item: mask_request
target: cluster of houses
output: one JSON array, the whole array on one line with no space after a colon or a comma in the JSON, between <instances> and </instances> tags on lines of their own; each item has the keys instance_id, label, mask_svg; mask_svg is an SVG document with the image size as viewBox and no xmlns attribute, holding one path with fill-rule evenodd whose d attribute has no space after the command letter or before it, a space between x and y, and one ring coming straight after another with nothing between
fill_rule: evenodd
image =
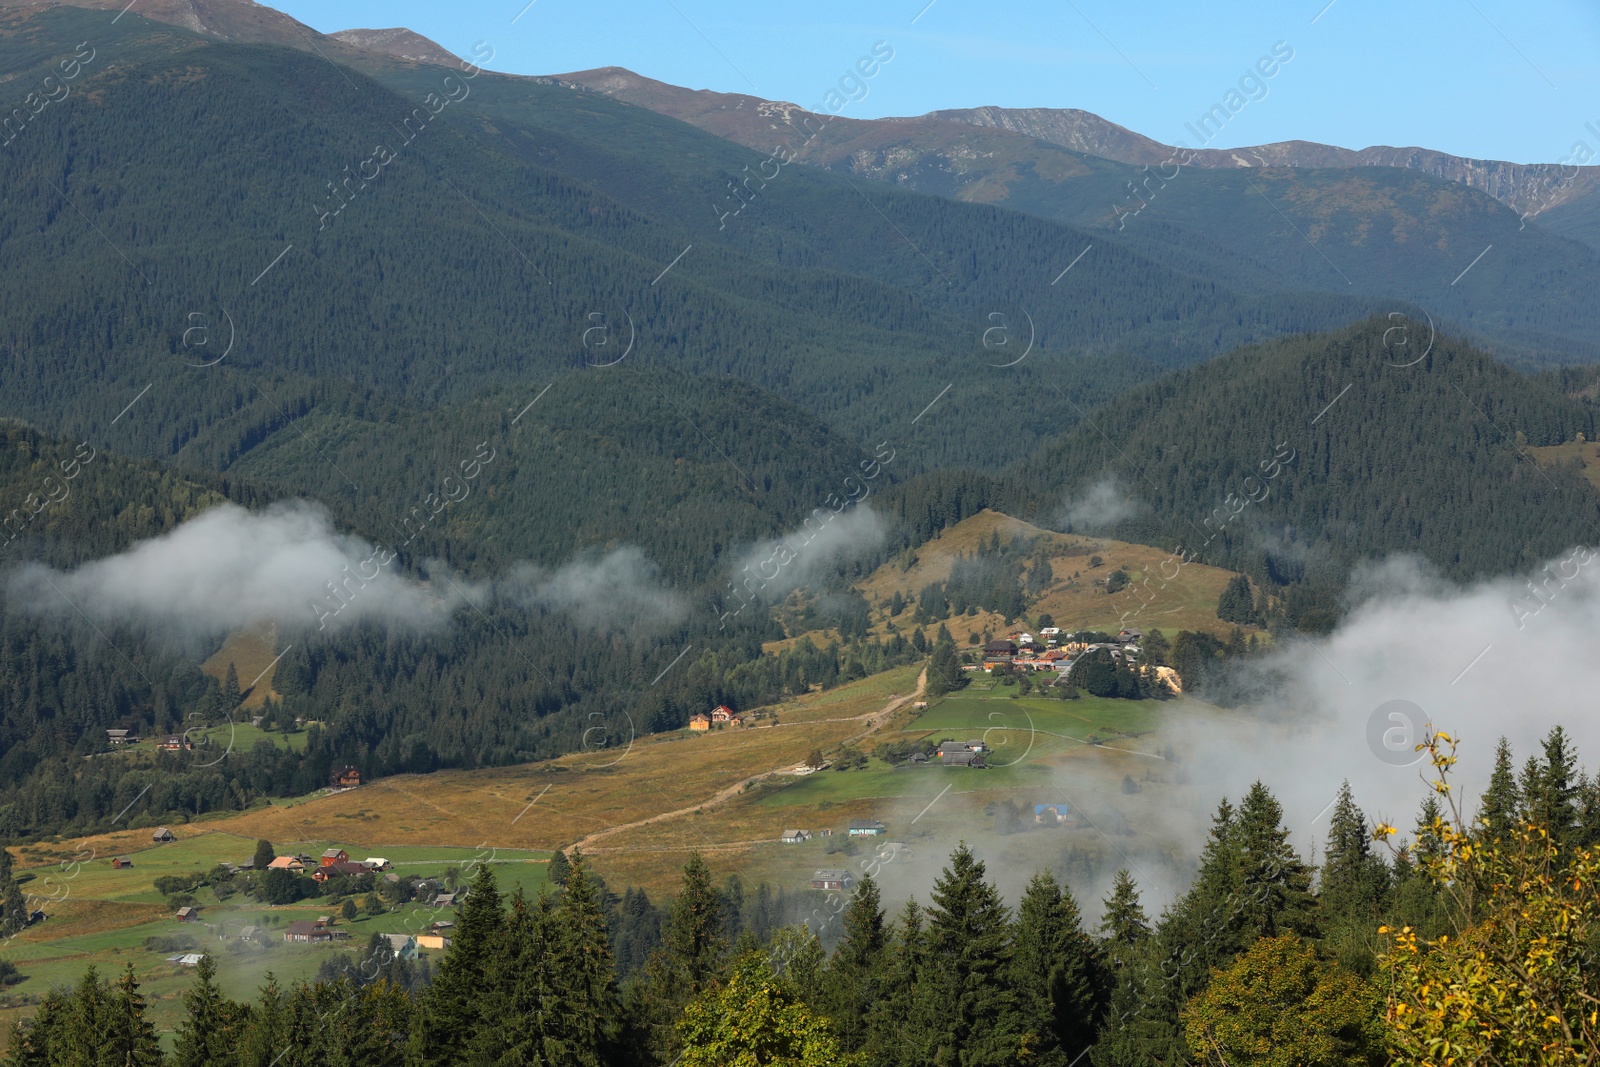
<instances>
[{"instance_id":1,"label":"cluster of houses","mask_svg":"<svg viewBox=\"0 0 1600 1067\"><path fill-rule=\"evenodd\" d=\"M852 837L883 837L887 831L885 824L875 819L852 820L847 827L847 836ZM779 838L780 842L787 844L800 844L811 839L812 831L800 829L786 829ZM823 836L832 836L832 830L825 829L819 832Z\"/></svg>"},{"instance_id":2,"label":"cluster of houses","mask_svg":"<svg viewBox=\"0 0 1600 1067\"><path fill-rule=\"evenodd\" d=\"M692 716L689 721L689 730L699 732L708 731L714 726L728 726L737 727L743 725L743 717L724 704L713 708L709 714L699 713Z\"/></svg>"},{"instance_id":3,"label":"cluster of houses","mask_svg":"<svg viewBox=\"0 0 1600 1067\"><path fill-rule=\"evenodd\" d=\"M317 860L305 855L287 855L275 857L268 865L268 870L283 870L298 874L310 868L312 878L320 884L333 877L352 876L390 871L392 864L387 859L380 857L369 857L362 861L352 861L344 849L333 848L326 850ZM230 865L236 870L251 870L252 862L241 865Z\"/></svg>"},{"instance_id":4,"label":"cluster of houses","mask_svg":"<svg viewBox=\"0 0 1600 1067\"><path fill-rule=\"evenodd\" d=\"M169 734L157 741L157 749L164 751L188 751L193 749L193 742L184 734ZM122 746L139 743L142 739L131 729L106 729L108 743L113 746Z\"/></svg>"},{"instance_id":5,"label":"cluster of houses","mask_svg":"<svg viewBox=\"0 0 1600 1067\"><path fill-rule=\"evenodd\" d=\"M451 943L450 933L455 925L452 921L442 920L432 923L427 933L409 934L383 934L398 957L406 959L415 959L419 949L446 949ZM332 916L322 916L314 920L303 920L292 923L284 930L283 941L293 943L324 943L349 939L351 935L345 931L336 929ZM257 927L246 927L240 936L241 940L256 940L262 935Z\"/></svg>"},{"instance_id":6,"label":"cluster of houses","mask_svg":"<svg viewBox=\"0 0 1600 1067\"><path fill-rule=\"evenodd\" d=\"M334 791L359 787L362 783L361 773L356 766L345 764L332 766L329 781L329 789ZM159 751L192 751L194 744L186 734L169 734L157 741L156 746ZM142 740L133 730L121 728L106 729L108 743L113 746L125 746L138 743ZM258 717L251 721L258 726L261 721ZM733 723L737 725L739 720L735 718ZM727 710L719 707L718 711Z\"/></svg>"},{"instance_id":7,"label":"cluster of houses","mask_svg":"<svg viewBox=\"0 0 1600 1067\"><path fill-rule=\"evenodd\" d=\"M1069 676L1072 667L1082 655L1103 650L1108 651L1117 659L1135 659L1140 653L1139 643L1144 635L1140 629L1122 629L1111 641L1091 643L1063 640L1061 629L1054 627L1042 628L1037 636L1027 632L1019 632L985 643L982 664L967 665L968 670L991 672L1001 664L1009 664L1016 670L1053 671L1063 680Z\"/></svg>"}]
</instances>

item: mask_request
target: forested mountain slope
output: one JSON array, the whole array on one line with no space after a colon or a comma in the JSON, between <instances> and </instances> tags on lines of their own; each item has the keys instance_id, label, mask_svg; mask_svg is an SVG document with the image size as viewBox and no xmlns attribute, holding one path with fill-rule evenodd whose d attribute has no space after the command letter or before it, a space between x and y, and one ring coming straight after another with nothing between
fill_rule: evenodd
<instances>
[{"instance_id":1,"label":"forested mountain slope","mask_svg":"<svg viewBox=\"0 0 1600 1067\"><path fill-rule=\"evenodd\" d=\"M322 785L333 762L357 763L367 775L525 761L683 725L690 711L724 701L745 708L911 657L906 641L868 642L861 626L845 644L762 657L761 642L783 634L759 611L721 618L731 559L833 499L869 454L836 440L814 419L739 383L606 368L559 375L534 405L505 406L499 396L422 412L360 397L330 398L305 424L327 447L284 436L249 455L249 478L200 473L189 477L10 423L0 433L0 496L10 509L0 570L0 836L101 825L147 785L160 781L154 810L196 813L243 805L251 796L302 793ZM106 750L105 730L116 725L147 735L230 728L237 700L199 670L223 635L192 619L241 591L222 585L197 589L195 602L167 595L147 612L109 607L99 588L74 584L82 564L125 551L229 500L250 510L233 530L267 527L272 505L309 493L328 503L331 527L397 554L379 568L446 611L430 623L379 614L347 622L377 595L337 570L274 618L282 655L272 684L287 703L266 713L316 721L299 756L268 742L220 754L220 745L143 761L81 757ZM250 543L191 542L190 565L210 574L219 555L251 568ZM673 405L715 406L739 413L706 439ZM813 569L815 588L841 587L859 570L845 554L838 583ZM123 578L169 585L124 563ZM31 562L56 567L53 579L17 567ZM872 567L873 544L864 542L859 568ZM831 615L817 625L850 629Z\"/></svg>"},{"instance_id":2,"label":"forested mountain slope","mask_svg":"<svg viewBox=\"0 0 1600 1067\"><path fill-rule=\"evenodd\" d=\"M1168 375L1096 411L1090 420L1040 449L1018 468L1013 506L1059 517L1067 499L1108 478L1126 498L1117 535L1145 543L1180 543L1206 562L1235 567L1277 584L1319 574L1342 576L1354 561L1397 553L1418 553L1452 578L1465 578L1530 567L1595 536L1600 495L1570 470L1542 470L1518 452L1521 444L1553 444L1583 434L1593 440L1600 420L1592 403L1562 394L1553 379L1524 377L1451 336L1428 337L1426 324L1379 318L1338 332L1247 347L1201 367Z\"/></svg>"},{"instance_id":3,"label":"forested mountain slope","mask_svg":"<svg viewBox=\"0 0 1600 1067\"><path fill-rule=\"evenodd\" d=\"M1307 146L1267 146L1254 166L1222 165L1216 152L1190 158L1108 138L1079 147L1074 137L1047 123L950 121L945 112L916 118L861 120L826 114L742 95L686 90L613 67L560 75L560 79L660 111L760 150L783 143L817 167L971 202L996 205L1081 227L1102 249L1119 246L1247 292L1302 290L1389 297L1426 307L1502 356L1536 364L1580 362L1600 356L1595 340L1598 312L1573 297L1600 284L1600 253L1581 243L1586 231L1553 212L1551 228L1521 219L1541 193L1540 208L1566 203L1568 211L1583 211L1596 181L1590 167L1568 182L1559 166L1514 168L1493 178L1459 161L1386 157Z\"/></svg>"},{"instance_id":4,"label":"forested mountain slope","mask_svg":"<svg viewBox=\"0 0 1600 1067\"><path fill-rule=\"evenodd\" d=\"M1097 249L1093 267L1050 285L1091 240L1079 231L1019 214L873 187L790 166L741 212L727 185L766 158L646 111L534 80L434 68L375 56L404 94L304 51L225 44L128 15L112 26L100 12L48 7L13 17L0 57L25 83L93 37L69 94L34 117L0 156L0 267L17 280L4 297L8 334L0 384L14 414L91 435L129 454L173 455L224 422L248 445L301 416L333 377L433 404L601 359L586 343L598 324L636 339L630 361L738 377L797 401L863 442L920 411L962 368L961 391L980 406L1006 398L1021 443L1069 425L1078 411L1170 364L1198 360L1252 338L1333 326L1375 306L1343 297L1248 296L1119 249ZM1036 356L1002 376L982 342L995 314L1031 322ZM996 464L979 425L967 421L910 462ZM151 392L110 432L121 410L149 384Z\"/></svg>"}]
</instances>

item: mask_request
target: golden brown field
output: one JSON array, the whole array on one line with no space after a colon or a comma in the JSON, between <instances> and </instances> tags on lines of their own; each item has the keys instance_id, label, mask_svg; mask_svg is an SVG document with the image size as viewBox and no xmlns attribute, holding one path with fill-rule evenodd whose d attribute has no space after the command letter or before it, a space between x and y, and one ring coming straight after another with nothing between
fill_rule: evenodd
<instances>
[{"instance_id":1,"label":"golden brown field","mask_svg":"<svg viewBox=\"0 0 1600 1067\"><path fill-rule=\"evenodd\" d=\"M269 619L229 636L220 649L201 665L201 671L221 681L230 662L234 665L241 689L246 695L240 706L247 709L260 708L269 696L279 700L282 696L271 688L276 667L275 659L278 655L276 627Z\"/></svg>"},{"instance_id":2,"label":"golden brown field","mask_svg":"<svg viewBox=\"0 0 1600 1067\"><path fill-rule=\"evenodd\" d=\"M1216 619L1216 603L1233 572L1199 563L1186 564L1162 589L1154 580L1146 593L1137 593L1134 587L1112 596L1093 584L1123 566L1136 586L1148 575L1158 577L1171 554L1163 549L1106 539L1050 532L997 512L986 510L959 523L916 550L916 564L905 570L891 561L856 587L886 615L890 599L897 590L909 602L930 582L948 580L956 554L970 554L996 531L1003 540L1015 535L1049 538L1054 583L1029 610L1030 619L1047 612L1064 630L1095 629L1114 633L1125 624L1145 630L1160 628L1170 636L1179 630L1206 631L1225 637L1233 625ZM969 644L968 635L989 631L1000 636L1022 624L1009 624L996 613L982 612L945 622L960 647ZM902 630L911 627L911 607L894 621ZM1090 558L1097 555L1103 560L1099 567L1090 567ZM888 632L880 617L876 629L882 636ZM930 641L940 624L925 628Z\"/></svg>"},{"instance_id":3,"label":"golden brown field","mask_svg":"<svg viewBox=\"0 0 1600 1067\"><path fill-rule=\"evenodd\" d=\"M1579 466L1580 472L1590 484L1600 490L1600 444L1592 441L1574 441L1552 446L1525 447L1525 451L1541 465L1548 467L1569 464L1575 461Z\"/></svg>"}]
</instances>

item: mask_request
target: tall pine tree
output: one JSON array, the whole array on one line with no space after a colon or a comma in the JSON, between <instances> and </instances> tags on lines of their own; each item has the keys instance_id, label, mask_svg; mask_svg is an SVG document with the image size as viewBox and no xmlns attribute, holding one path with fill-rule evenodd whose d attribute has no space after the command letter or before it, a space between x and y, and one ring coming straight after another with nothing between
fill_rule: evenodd
<instances>
[{"instance_id":1,"label":"tall pine tree","mask_svg":"<svg viewBox=\"0 0 1600 1067\"><path fill-rule=\"evenodd\" d=\"M1063 888L1049 872L1040 872L1031 880L1020 903L1010 981L1017 993L1028 1035L1024 1043L1041 1067L1065 1067L1093 1043L1097 1007L1104 985L1102 962L1095 945L1083 930L1079 910L1069 891Z\"/></svg>"},{"instance_id":2,"label":"tall pine tree","mask_svg":"<svg viewBox=\"0 0 1600 1067\"><path fill-rule=\"evenodd\" d=\"M493 957L506 924L500 897L491 866L480 863L460 912L448 951L421 1005L420 1020L412 1035L412 1054L418 1062L428 1065L462 1064L471 1037L481 1029Z\"/></svg>"},{"instance_id":3,"label":"tall pine tree","mask_svg":"<svg viewBox=\"0 0 1600 1067\"><path fill-rule=\"evenodd\" d=\"M1022 1053L1025 1029L1010 979L1014 946L1009 912L996 889L985 880L985 866L961 843L933 888L927 933L928 963L919 992L931 1063L937 1066L983 1067L1014 1062Z\"/></svg>"},{"instance_id":4,"label":"tall pine tree","mask_svg":"<svg viewBox=\"0 0 1600 1067\"><path fill-rule=\"evenodd\" d=\"M240 1039L248 1013L248 1005L235 1003L224 997L216 983L216 967L210 956L205 954L197 964L195 984L184 994L185 1016L178 1029L172 1062L173 1067L232 1067L237 1064Z\"/></svg>"},{"instance_id":5,"label":"tall pine tree","mask_svg":"<svg viewBox=\"0 0 1600 1067\"><path fill-rule=\"evenodd\" d=\"M867 1044L870 1014L879 998L887 944L887 933L878 888L874 879L867 874L856 887L843 916L844 935L827 967L823 990L823 1005L846 1052L857 1052Z\"/></svg>"},{"instance_id":6,"label":"tall pine tree","mask_svg":"<svg viewBox=\"0 0 1600 1067\"><path fill-rule=\"evenodd\" d=\"M1485 840L1506 839L1521 817L1523 798L1515 777L1511 746L1503 735L1497 743L1493 770L1487 787L1480 800L1478 818L1480 833Z\"/></svg>"}]
</instances>

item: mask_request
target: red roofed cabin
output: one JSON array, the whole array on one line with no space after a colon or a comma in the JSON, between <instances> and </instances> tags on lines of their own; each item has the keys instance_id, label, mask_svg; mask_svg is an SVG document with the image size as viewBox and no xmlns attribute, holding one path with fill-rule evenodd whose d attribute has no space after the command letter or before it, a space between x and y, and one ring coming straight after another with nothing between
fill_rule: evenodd
<instances>
[{"instance_id":1,"label":"red roofed cabin","mask_svg":"<svg viewBox=\"0 0 1600 1067\"><path fill-rule=\"evenodd\" d=\"M325 882L330 878L342 876L356 876L372 873L364 864L342 860L329 863L325 863L318 867L312 874L312 878L320 884Z\"/></svg>"},{"instance_id":2,"label":"red roofed cabin","mask_svg":"<svg viewBox=\"0 0 1600 1067\"><path fill-rule=\"evenodd\" d=\"M728 705L719 705L711 711L711 722L718 724L739 724L742 720Z\"/></svg>"}]
</instances>

